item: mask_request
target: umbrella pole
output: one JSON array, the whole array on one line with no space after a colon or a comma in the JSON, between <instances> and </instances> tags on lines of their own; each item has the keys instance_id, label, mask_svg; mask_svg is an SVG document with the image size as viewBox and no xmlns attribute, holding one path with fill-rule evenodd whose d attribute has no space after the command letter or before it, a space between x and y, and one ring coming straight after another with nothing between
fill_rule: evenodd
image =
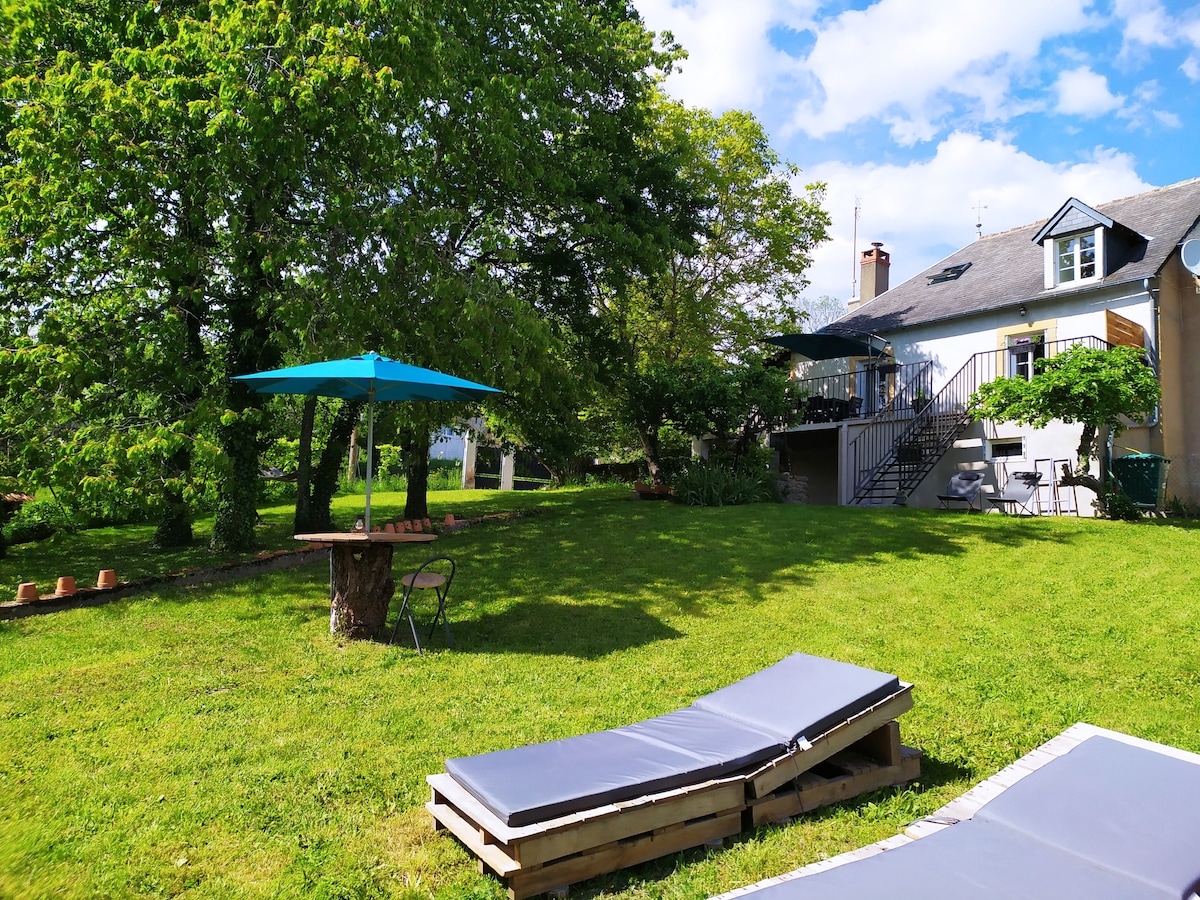
<instances>
[{"instance_id":1,"label":"umbrella pole","mask_svg":"<svg viewBox=\"0 0 1200 900\"><path fill-rule=\"evenodd\" d=\"M371 496L373 453L373 426L374 388L368 390L368 447L366 475L365 516L365 530L366 534L371 534Z\"/></svg>"}]
</instances>

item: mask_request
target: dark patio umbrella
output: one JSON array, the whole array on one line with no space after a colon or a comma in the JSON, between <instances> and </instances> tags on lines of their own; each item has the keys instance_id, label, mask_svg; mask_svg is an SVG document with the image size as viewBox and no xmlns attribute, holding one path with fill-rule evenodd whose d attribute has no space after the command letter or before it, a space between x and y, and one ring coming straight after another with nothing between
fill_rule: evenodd
<instances>
[{"instance_id":1,"label":"dark patio umbrella","mask_svg":"<svg viewBox=\"0 0 1200 900\"><path fill-rule=\"evenodd\" d=\"M373 410L375 401L477 401L500 391L494 388L424 368L410 365L371 352L350 358L309 364L235 377L257 393L282 393L366 400L368 405L368 457L365 508L365 527L370 533L371 463L373 456Z\"/></svg>"},{"instance_id":2,"label":"dark patio umbrella","mask_svg":"<svg viewBox=\"0 0 1200 900\"><path fill-rule=\"evenodd\" d=\"M782 335L766 338L764 342L773 344L801 354L814 361L854 356L876 357L883 355L884 350L875 348L870 340L865 341L848 335L828 332L809 333Z\"/></svg>"}]
</instances>

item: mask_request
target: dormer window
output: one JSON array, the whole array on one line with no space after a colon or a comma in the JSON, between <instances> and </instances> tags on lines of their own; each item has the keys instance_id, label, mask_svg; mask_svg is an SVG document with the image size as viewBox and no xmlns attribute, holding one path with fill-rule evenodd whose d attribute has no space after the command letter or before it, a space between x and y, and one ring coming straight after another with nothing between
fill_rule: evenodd
<instances>
[{"instance_id":1,"label":"dormer window","mask_svg":"<svg viewBox=\"0 0 1200 900\"><path fill-rule=\"evenodd\" d=\"M1056 239L1054 243L1056 258L1056 284L1065 284L1095 278L1097 274L1097 241L1095 232Z\"/></svg>"},{"instance_id":2,"label":"dormer window","mask_svg":"<svg viewBox=\"0 0 1200 900\"><path fill-rule=\"evenodd\" d=\"M1116 273L1129 261L1141 258L1149 239L1076 199L1072 197L1037 231L1032 240L1043 247L1044 255L1044 286L1046 290L1070 289L1103 279Z\"/></svg>"}]
</instances>

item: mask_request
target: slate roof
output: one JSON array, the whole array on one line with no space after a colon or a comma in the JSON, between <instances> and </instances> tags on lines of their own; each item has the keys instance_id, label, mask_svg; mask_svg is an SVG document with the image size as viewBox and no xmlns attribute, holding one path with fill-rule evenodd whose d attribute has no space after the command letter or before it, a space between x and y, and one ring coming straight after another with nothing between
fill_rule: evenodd
<instances>
[{"instance_id":1,"label":"slate roof","mask_svg":"<svg viewBox=\"0 0 1200 900\"><path fill-rule=\"evenodd\" d=\"M883 333L930 322L960 317L1020 303L1033 307L1040 299L1055 298L1108 285L1137 281L1157 275L1184 238L1193 232L1200 232L1200 177L1104 204L1095 210L1149 239L1143 250L1098 282L1090 282L1076 290L1044 290L1043 247L1032 241L1048 220L1043 220L1015 229L983 237L943 259L920 274L887 291L833 324L828 330ZM930 285L929 278L947 267L971 263L959 278Z\"/></svg>"}]
</instances>

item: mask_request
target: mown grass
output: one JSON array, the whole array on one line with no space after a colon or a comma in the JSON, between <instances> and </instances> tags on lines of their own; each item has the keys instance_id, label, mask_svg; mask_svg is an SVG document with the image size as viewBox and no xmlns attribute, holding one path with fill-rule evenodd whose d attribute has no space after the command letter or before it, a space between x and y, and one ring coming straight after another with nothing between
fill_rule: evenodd
<instances>
[{"instance_id":1,"label":"mown grass","mask_svg":"<svg viewBox=\"0 0 1200 900\"><path fill-rule=\"evenodd\" d=\"M571 892L576 897L700 898L890 835L1079 719L1199 751L1200 532L1193 523L1128 523L766 505L704 509L627 500L623 490L588 490L529 495L437 495L445 510L467 515L517 502L538 508L536 516L444 537L436 547L461 563L451 610L457 650L416 653L407 647L335 640L328 634L327 573L321 564L232 584L171 590L101 607L0 623L0 897L503 897L499 884L476 873L469 856L451 838L433 833L423 809L426 774L442 770L443 759L610 727L667 711L799 650L890 671L915 684L916 706L901 720L904 741L926 752L922 782L904 791L885 791L732 841L722 852L693 851L589 882Z\"/></svg>"}]
</instances>

